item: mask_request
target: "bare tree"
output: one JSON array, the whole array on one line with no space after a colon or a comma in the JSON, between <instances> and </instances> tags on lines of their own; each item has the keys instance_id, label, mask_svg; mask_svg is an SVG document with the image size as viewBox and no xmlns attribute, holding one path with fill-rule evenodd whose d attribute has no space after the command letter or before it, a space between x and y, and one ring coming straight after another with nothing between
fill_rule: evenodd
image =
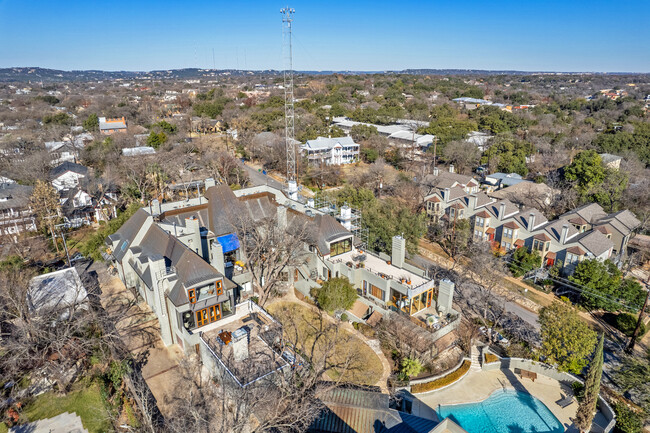
<instances>
[{"instance_id":1,"label":"bare tree","mask_svg":"<svg viewBox=\"0 0 650 433\"><path fill-rule=\"evenodd\" d=\"M244 210L237 215L233 215L235 228L241 243L241 250L248 263L248 267L252 275L254 285L259 294L259 303L263 306L271 299L287 290L290 270L306 263L308 258L307 243L313 239L313 226L309 220L294 213L290 213L284 208L280 208L279 212L267 217L257 218ZM278 213L284 215L279 218Z\"/></svg>"}]
</instances>

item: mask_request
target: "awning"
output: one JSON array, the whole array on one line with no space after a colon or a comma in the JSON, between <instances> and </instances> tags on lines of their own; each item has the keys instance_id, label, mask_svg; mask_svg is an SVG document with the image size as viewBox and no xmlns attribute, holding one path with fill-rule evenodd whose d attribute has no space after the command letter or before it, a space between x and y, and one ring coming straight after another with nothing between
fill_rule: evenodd
<instances>
[{"instance_id":1,"label":"awning","mask_svg":"<svg viewBox=\"0 0 650 433\"><path fill-rule=\"evenodd\" d=\"M217 236L217 241L222 245L223 253L227 253L238 249L240 246L239 239L235 233L218 237Z\"/></svg>"},{"instance_id":2,"label":"awning","mask_svg":"<svg viewBox=\"0 0 650 433\"><path fill-rule=\"evenodd\" d=\"M524 246L524 240L520 239L517 239L514 244L517 248Z\"/></svg>"},{"instance_id":3,"label":"awning","mask_svg":"<svg viewBox=\"0 0 650 433\"><path fill-rule=\"evenodd\" d=\"M553 261L556 257L556 253L554 252L548 252L546 255L546 259L553 259Z\"/></svg>"}]
</instances>

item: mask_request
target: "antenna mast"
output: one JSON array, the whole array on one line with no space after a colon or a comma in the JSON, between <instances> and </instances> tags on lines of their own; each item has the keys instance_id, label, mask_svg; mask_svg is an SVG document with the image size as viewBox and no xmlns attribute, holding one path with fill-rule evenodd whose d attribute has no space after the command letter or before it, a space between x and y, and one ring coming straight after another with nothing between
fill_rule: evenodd
<instances>
[{"instance_id":1,"label":"antenna mast","mask_svg":"<svg viewBox=\"0 0 650 433\"><path fill-rule=\"evenodd\" d=\"M283 31L284 88L285 100L285 139L287 162L287 170L286 177L288 185L288 190L289 198L293 200L298 200L298 192L296 170L295 129L294 97L293 86L292 40L292 26L293 16L295 9L287 7L280 10L282 15Z\"/></svg>"}]
</instances>

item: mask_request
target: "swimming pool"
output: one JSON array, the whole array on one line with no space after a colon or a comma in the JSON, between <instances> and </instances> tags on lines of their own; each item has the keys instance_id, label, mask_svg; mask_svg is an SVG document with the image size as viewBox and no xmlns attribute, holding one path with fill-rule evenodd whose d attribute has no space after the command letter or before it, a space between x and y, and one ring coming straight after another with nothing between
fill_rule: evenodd
<instances>
[{"instance_id":1,"label":"swimming pool","mask_svg":"<svg viewBox=\"0 0 650 433\"><path fill-rule=\"evenodd\" d=\"M470 433L559 433L564 432L563 426L553 414L541 401L527 393L507 390L497 390L484 401L477 403L441 406L437 410L440 420L449 417Z\"/></svg>"}]
</instances>

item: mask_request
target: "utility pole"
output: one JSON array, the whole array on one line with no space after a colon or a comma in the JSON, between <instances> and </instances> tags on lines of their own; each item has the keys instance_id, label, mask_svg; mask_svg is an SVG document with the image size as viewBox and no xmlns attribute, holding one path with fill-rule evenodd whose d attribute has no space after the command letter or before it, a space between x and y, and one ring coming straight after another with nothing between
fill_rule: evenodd
<instances>
[{"instance_id":1,"label":"utility pole","mask_svg":"<svg viewBox=\"0 0 650 433\"><path fill-rule=\"evenodd\" d=\"M65 235L62 229L68 227L68 223L62 223L64 224L59 224L55 226L55 227L59 229L62 238L65 251L68 264L68 267L72 267L71 265L71 261L67 244L65 237Z\"/></svg>"},{"instance_id":2,"label":"utility pole","mask_svg":"<svg viewBox=\"0 0 650 433\"><path fill-rule=\"evenodd\" d=\"M639 317L633 334L625 350L628 353L632 353L634 349L638 335L639 335L640 329L645 311L649 302L650 296L650 284L647 282L645 282L647 292L646 293L646 297L643 305L639 314Z\"/></svg>"},{"instance_id":3,"label":"utility pole","mask_svg":"<svg viewBox=\"0 0 650 433\"><path fill-rule=\"evenodd\" d=\"M285 140L287 163L287 171L286 176L289 198L293 200L297 200L298 196L296 169L295 130L294 94L293 87L292 39L292 28L293 16L295 9L287 7L280 10L282 15L283 31L284 84L285 104Z\"/></svg>"}]
</instances>

